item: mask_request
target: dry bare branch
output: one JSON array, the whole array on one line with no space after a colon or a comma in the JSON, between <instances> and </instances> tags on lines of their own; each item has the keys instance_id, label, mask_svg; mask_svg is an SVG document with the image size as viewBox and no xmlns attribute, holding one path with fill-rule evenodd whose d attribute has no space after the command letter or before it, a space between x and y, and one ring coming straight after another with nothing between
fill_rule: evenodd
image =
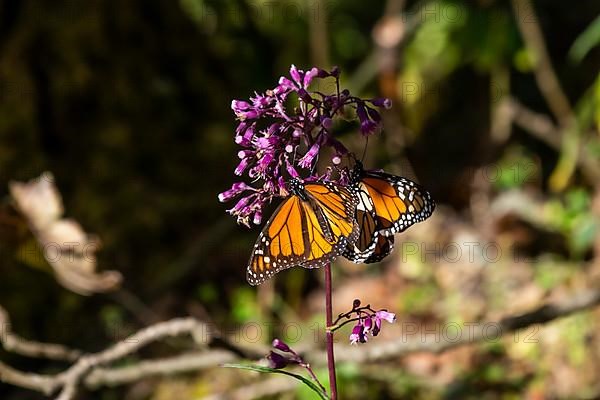
<instances>
[{"instance_id":1,"label":"dry bare branch","mask_svg":"<svg viewBox=\"0 0 600 400\"><path fill-rule=\"evenodd\" d=\"M75 361L82 353L78 350L68 348L59 344L48 343L44 343L28 340L20 337L12 333L10 318L4 307L0 306L0 342L6 351L11 352L25 356L36 358L43 358L55 360Z\"/></svg>"},{"instance_id":2,"label":"dry bare branch","mask_svg":"<svg viewBox=\"0 0 600 400\"><path fill-rule=\"evenodd\" d=\"M421 352L428 352L439 353L453 348L483 341L486 339L485 327L493 325L503 334L509 333L526 328L532 325L545 323L560 318L600 305L600 289L591 289L552 303L545 304L534 310L520 315L508 316L497 322L489 322L479 323L472 326L473 330L470 335L464 335L455 340L450 341L437 339L430 341L418 339L408 341L404 338L371 346L346 348L338 353L338 361L353 362L368 362L394 359L410 353Z\"/></svg>"},{"instance_id":3,"label":"dry bare branch","mask_svg":"<svg viewBox=\"0 0 600 400\"><path fill-rule=\"evenodd\" d=\"M47 375L33 374L20 371L0 362L0 381L17 386L41 392L48 395L60 389L61 391L57 399L66 400L73 398L79 386L91 371L121 359L154 342L171 337L185 335L191 335L197 344L204 344L208 343L210 332L205 324L193 318L181 318L155 324L141 330L122 341L115 344L103 351L97 353L80 356L66 371L55 375ZM96 374L96 381L102 381ZM193 367L199 366L195 363Z\"/></svg>"},{"instance_id":4,"label":"dry bare branch","mask_svg":"<svg viewBox=\"0 0 600 400\"><path fill-rule=\"evenodd\" d=\"M568 99L563 90L553 68L536 12L530 0L512 0L514 14L520 31L526 46L533 53L534 74L537 84L550 108L562 127L566 127L572 124L574 118L573 111Z\"/></svg>"},{"instance_id":5,"label":"dry bare branch","mask_svg":"<svg viewBox=\"0 0 600 400\"><path fill-rule=\"evenodd\" d=\"M22 372L0 362L0 380L13 385L37 391L49 395L60 389L59 400L72 399L80 386L96 389L103 386L113 386L126 384L149 377L196 371L236 360L240 358L234 351L222 349L210 349L188 353L173 357L142 361L134 365L123 367L112 367L108 365L122 359L149 344L169 337L190 334L199 343L207 343L207 325L192 318L184 318L159 323L146 328L101 352L82 356L67 371L54 375L44 375ZM342 346L337 353L338 362L371 362L393 360L413 352L428 352L439 353L460 346L468 345L486 340L485 326L494 325L503 335L537 324L542 324L600 305L600 288L580 292L572 296L548 303L524 314L508 316L496 322L481 323L474 325L471 334L451 341L438 339L429 341L418 339L408 341L403 338L383 343L376 343L358 347ZM276 385L257 383L255 393L274 393L293 389L292 385L282 385L279 380ZM323 350L314 349L307 352L306 358L312 360L315 365L323 365L325 358ZM248 399L253 397L240 394L240 398ZM241 393L241 389L232 393Z\"/></svg>"}]
</instances>

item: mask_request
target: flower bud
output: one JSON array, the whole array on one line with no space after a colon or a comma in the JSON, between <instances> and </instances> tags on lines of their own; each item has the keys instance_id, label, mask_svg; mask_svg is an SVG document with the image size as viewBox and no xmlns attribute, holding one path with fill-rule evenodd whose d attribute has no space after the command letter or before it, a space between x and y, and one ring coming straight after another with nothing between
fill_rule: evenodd
<instances>
[{"instance_id":1,"label":"flower bud","mask_svg":"<svg viewBox=\"0 0 600 400\"><path fill-rule=\"evenodd\" d=\"M291 350L289 346L284 342L281 340L277 338L273 340L272 345L275 348L282 351L287 352L291 352Z\"/></svg>"},{"instance_id":2,"label":"flower bud","mask_svg":"<svg viewBox=\"0 0 600 400\"><path fill-rule=\"evenodd\" d=\"M281 369L287 366L290 362L290 360L282 355L272 351L266 357L269 363L269 367L275 369Z\"/></svg>"},{"instance_id":3,"label":"flower bud","mask_svg":"<svg viewBox=\"0 0 600 400\"><path fill-rule=\"evenodd\" d=\"M324 117L321 121L321 124L325 130L330 130L333 124L333 120L332 119L328 117Z\"/></svg>"},{"instance_id":4,"label":"flower bud","mask_svg":"<svg viewBox=\"0 0 600 400\"><path fill-rule=\"evenodd\" d=\"M378 107L383 107L381 108L389 109L392 107L392 103L391 99L387 98L377 98L370 101L371 103L372 104Z\"/></svg>"}]
</instances>

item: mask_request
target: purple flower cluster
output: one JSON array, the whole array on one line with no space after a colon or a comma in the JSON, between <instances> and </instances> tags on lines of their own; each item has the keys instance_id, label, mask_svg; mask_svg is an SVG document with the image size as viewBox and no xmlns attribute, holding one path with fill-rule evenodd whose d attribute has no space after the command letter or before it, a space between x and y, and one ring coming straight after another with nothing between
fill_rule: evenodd
<instances>
[{"instance_id":1,"label":"purple flower cluster","mask_svg":"<svg viewBox=\"0 0 600 400\"><path fill-rule=\"evenodd\" d=\"M331 180L332 166L338 165L349 150L332 134L335 120L353 109L360 126L360 131L365 137L381 130L381 117L376 108L391 108L391 100L382 98L365 100L351 95L348 90L340 90L339 69L334 68L330 71L314 68L304 71L292 65L290 69L290 77L281 77L276 87L263 93L257 93L247 101L233 100L231 106L239 122L236 129L235 142L243 148L238 153L240 161L234 172L238 176L247 175L256 186L252 186L242 182L234 183L231 188L219 195L219 201L224 202L240 197L234 207L227 211L237 218L238 222L248 226L251 219L256 225L262 221L262 208L274 198L288 196L286 181L292 178L311 180L323 179ZM319 175L316 166L319 156L325 149L329 149L331 162L326 173ZM319 90L318 80L331 79L335 84L335 92L329 95Z\"/></svg>"},{"instance_id":2,"label":"purple flower cluster","mask_svg":"<svg viewBox=\"0 0 600 400\"><path fill-rule=\"evenodd\" d=\"M373 336L377 336L381 329L382 321L385 320L390 323L395 322L396 318L394 313L390 313L384 310L380 310L372 314L368 314L364 317L360 316L356 325L353 327L352 332L349 338L351 344L363 343L367 342L368 334L369 332Z\"/></svg>"},{"instance_id":3,"label":"purple flower cluster","mask_svg":"<svg viewBox=\"0 0 600 400\"><path fill-rule=\"evenodd\" d=\"M355 299L351 310L345 313L340 314L330 329L334 331L351 322L357 322L353 328L349 338L351 344L363 343L367 342L369 333L373 336L377 336L381 330L383 320L391 323L395 322L396 318L395 314L391 313L386 310L381 310L375 311L370 305L362 306L360 299Z\"/></svg>"}]
</instances>

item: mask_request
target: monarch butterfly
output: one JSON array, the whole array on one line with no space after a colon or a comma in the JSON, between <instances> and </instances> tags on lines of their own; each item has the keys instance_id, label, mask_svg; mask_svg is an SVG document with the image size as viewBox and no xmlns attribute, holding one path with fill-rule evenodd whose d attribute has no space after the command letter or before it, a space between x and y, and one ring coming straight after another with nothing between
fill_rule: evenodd
<instances>
[{"instance_id":1,"label":"monarch butterfly","mask_svg":"<svg viewBox=\"0 0 600 400\"><path fill-rule=\"evenodd\" d=\"M295 266L301 266L305 268L318 268L331 261L343 252L346 247L356 241L360 230L355 218L358 201L356 194L349 188L329 182L304 183L294 179L289 184L291 193L276 210L259 235L250 258L247 269L247 280L252 285L258 285L279 271Z\"/></svg>"},{"instance_id":2,"label":"monarch butterfly","mask_svg":"<svg viewBox=\"0 0 600 400\"><path fill-rule=\"evenodd\" d=\"M380 261L388 255L393 249L394 239L393 235L405 230L412 225L428 218L433 212L435 208L435 203L428 192L417 184L405 178L377 171L365 171L361 162L357 160L350 179L350 186L357 195L359 201L357 207L357 221L360 227L359 237L354 244L350 243L346 248L343 255L348 259L356 263L371 263Z\"/></svg>"}]
</instances>

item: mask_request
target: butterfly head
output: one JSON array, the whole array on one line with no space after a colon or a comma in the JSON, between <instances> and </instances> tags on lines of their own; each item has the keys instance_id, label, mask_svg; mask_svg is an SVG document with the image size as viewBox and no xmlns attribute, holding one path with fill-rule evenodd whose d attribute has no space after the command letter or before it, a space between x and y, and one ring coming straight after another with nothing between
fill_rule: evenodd
<instances>
[{"instance_id":1,"label":"butterfly head","mask_svg":"<svg viewBox=\"0 0 600 400\"><path fill-rule=\"evenodd\" d=\"M295 179L291 179L288 183L291 194L295 195L301 198L302 200L307 201L306 193L305 192L304 183L298 179L293 178Z\"/></svg>"}]
</instances>

